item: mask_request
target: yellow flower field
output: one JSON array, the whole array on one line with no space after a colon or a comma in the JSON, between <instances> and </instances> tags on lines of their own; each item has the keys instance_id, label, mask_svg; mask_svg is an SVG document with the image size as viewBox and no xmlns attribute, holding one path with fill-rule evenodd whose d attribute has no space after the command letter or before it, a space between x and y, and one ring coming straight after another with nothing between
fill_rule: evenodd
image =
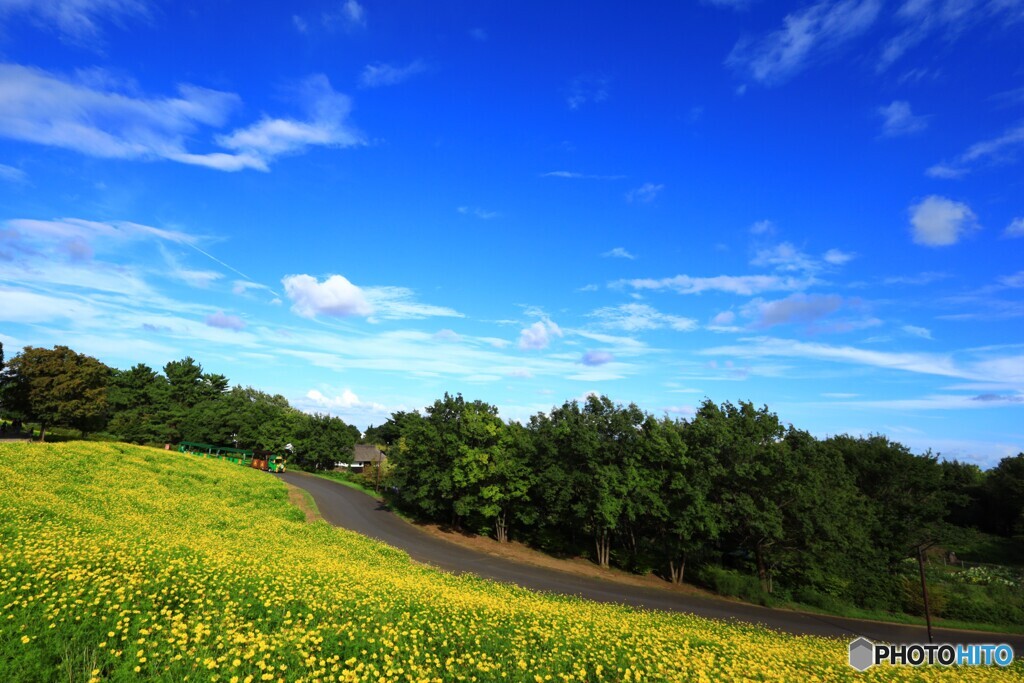
<instances>
[{"instance_id":1,"label":"yellow flower field","mask_svg":"<svg viewBox=\"0 0 1024 683\"><path fill-rule=\"evenodd\" d=\"M877 680L1022 680L1024 668L875 668L862 675L848 667L846 642L788 636L758 628L552 597L469 577L457 577L412 563L404 553L322 522L304 524L302 513L288 505L285 487L271 475L224 462L134 446L84 443L0 445L3 468L0 492L0 681L78 680L253 681L414 681Z\"/></svg>"}]
</instances>

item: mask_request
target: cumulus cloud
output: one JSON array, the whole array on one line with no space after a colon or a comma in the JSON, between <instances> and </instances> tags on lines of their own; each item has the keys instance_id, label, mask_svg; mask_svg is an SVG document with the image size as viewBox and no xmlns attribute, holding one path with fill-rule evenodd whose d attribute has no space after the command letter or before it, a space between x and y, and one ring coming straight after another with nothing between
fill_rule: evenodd
<instances>
[{"instance_id":1,"label":"cumulus cloud","mask_svg":"<svg viewBox=\"0 0 1024 683\"><path fill-rule=\"evenodd\" d=\"M1004 237L1013 238L1017 238L1024 237L1024 218L1016 218L1011 221L1002 233Z\"/></svg>"},{"instance_id":2,"label":"cumulus cloud","mask_svg":"<svg viewBox=\"0 0 1024 683\"><path fill-rule=\"evenodd\" d=\"M552 337L559 337L563 336L561 329L550 319L544 318L521 330L518 346L522 350L538 350L546 348L550 343Z\"/></svg>"},{"instance_id":3,"label":"cumulus cloud","mask_svg":"<svg viewBox=\"0 0 1024 683\"><path fill-rule=\"evenodd\" d=\"M910 207L910 219L914 242L925 246L936 247L956 244L965 234L978 228L976 216L967 204L955 201L936 195L931 195Z\"/></svg>"},{"instance_id":4,"label":"cumulus cloud","mask_svg":"<svg viewBox=\"0 0 1024 683\"><path fill-rule=\"evenodd\" d=\"M804 69L812 62L832 56L849 41L867 31L875 22L881 6L880 0L825 0L785 16L781 28L757 40L741 39L734 47L726 61L728 65L765 85L772 85L783 82Z\"/></svg>"},{"instance_id":5,"label":"cumulus cloud","mask_svg":"<svg viewBox=\"0 0 1024 683\"><path fill-rule=\"evenodd\" d=\"M384 63L369 64L365 66L360 76L360 85L365 88L372 88L399 84L418 74L423 73L426 69L426 64L418 59L406 65L400 66Z\"/></svg>"},{"instance_id":6,"label":"cumulus cloud","mask_svg":"<svg viewBox=\"0 0 1024 683\"><path fill-rule=\"evenodd\" d=\"M222 311L217 311L216 313L209 315L205 318L205 324L211 327L240 331L246 327L245 322L239 317L234 315L226 314Z\"/></svg>"},{"instance_id":7,"label":"cumulus cloud","mask_svg":"<svg viewBox=\"0 0 1024 683\"><path fill-rule=\"evenodd\" d=\"M632 332L667 328L679 331L692 331L698 327L697 321L693 319L679 316L665 314L646 304L631 303L617 306L599 308L588 315L597 319L602 327Z\"/></svg>"},{"instance_id":8,"label":"cumulus cloud","mask_svg":"<svg viewBox=\"0 0 1024 683\"><path fill-rule=\"evenodd\" d=\"M665 187L663 184L658 184L647 182L638 187L627 192L625 196L628 202L649 203L653 201Z\"/></svg>"},{"instance_id":9,"label":"cumulus cloud","mask_svg":"<svg viewBox=\"0 0 1024 683\"><path fill-rule=\"evenodd\" d=\"M386 412L385 406L379 403L362 401L357 394L346 387L340 394L333 396L326 396L321 391L314 389L307 392L306 398L315 405L331 411L344 411L354 409L367 409L373 412Z\"/></svg>"},{"instance_id":10,"label":"cumulus cloud","mask_svg":"<svg viewBox=\"0 0 1024 683\"><path fill-rule=\"evenodd\" d=\"M589 350L583 354L582 361L583 365L594 367L604 365L613 361L615 357L610 352L599 350Z\"/></svg>"},{"instance_id":11,"label":"cumulus cloud","mask_svg":"<svg viewBox=\"0 0 1024 683\"><path fill-rule=\"evenodd\" d=\"M325 315L333 317L368 316L373 313L373 308L367 300L362 290L341 275L332 275L322 282L309 275L304 274L284 277L282 281L286 295L292 302L292 310L301 317L314 318L319 315Z\"/></svg>"},{"instance_id":12,"label":"cumulus cloud","mask_svg":"<svg viewBox=\"0 0 1024 683\"><path fill-rule=\"evenodd\" d=\"M773 221L767 220L760 220L752 224L749 229L749 232L754 235L765 235L774 234L776 227Z\"/></svg>"},{"instance_id":13,"label":"cumulus cloud","mask_svg":"<svg viewBox=\"0 0 1024 683\"><path fill-rule=\"evenodd\" d=\"M878 108L877 112L882 118L882 137L895 137L915 134L921 132L927 128L927 117L914 115L908 102L904 101L894 101L888 105Z\"/></svg>"},{"instance_id":14,"label":"cumulus cloud","mask_svg":"<svg viewBox=\"0 0 1024 683\"><path fill-rule=\"evenodd\" d=\"M622 247L616 247L604 253L603 252L602 257L611 258L621 258L631 260L635 260L637 257Z\"/></svg>"}]
</instances>

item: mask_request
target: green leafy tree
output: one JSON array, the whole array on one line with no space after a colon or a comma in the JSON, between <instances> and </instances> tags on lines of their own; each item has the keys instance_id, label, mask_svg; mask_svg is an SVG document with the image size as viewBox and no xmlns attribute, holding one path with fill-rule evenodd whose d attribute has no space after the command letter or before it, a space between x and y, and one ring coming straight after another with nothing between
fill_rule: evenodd
<instances>
[{"instance_id":1,"label":"green leafy tree","mask_svg":"<svg viewBox=\"0 0 1024 683\"><path fill-rule=\"evenodd\" d=\"M40 423L40 439L44 441L47 428L51 426L67 426L86 432L95 430L104 423L107 412L107 388L111 369L94 358L76 352L65 346L55 346L52 350L28 346L11 360L7 370L9 387L5 394L5 405L9 400L15 412L27 419Z\"/></svg>"},{"instance_id":2,"label":"green leafy tree","mask_svg":"<svg viewBox=\"0 0 1024 683\"><path fill-rule=\"evenodd\" d=\"M1024 452L1015 456L1003 458L995 468L988 473L985 488L997 532L1008 536L1024 534Z\"/></svg>"}]
</instances>

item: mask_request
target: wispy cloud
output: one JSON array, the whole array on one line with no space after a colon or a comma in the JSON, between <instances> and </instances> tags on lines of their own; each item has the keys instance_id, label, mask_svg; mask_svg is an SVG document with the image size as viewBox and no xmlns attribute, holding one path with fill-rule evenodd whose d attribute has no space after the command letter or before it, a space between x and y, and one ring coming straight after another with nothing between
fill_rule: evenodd
<instances>
[{"instance_id":1,"label":"wispy cloud","mask_svg":"<svg viewBox=\"0 0 1024 683\"><path fill-rule=\"evenodd\" d=\"M396 286L370 286L362 290L373 311L371 322L378 320L399 320L422 319L433 317L464 317L461 313L449 307L427 304L416 300L416 293L409 288Z\"/></svg>"},{"instance_id":2,"label":"wispy cloud","mask_svg":"<svg viewBox=\"0 0 1024 683\"><path fill-rule=\"evenodd\" d=\"M631 303L612 307L602 307L590 313L588 317L595 318L601 327L632 332L667 328L678 331L691 331L697 329L699 323L691 318L666 314L660 312L651 306L644 304Z\"/></svg>"},{"instance_id":3,"label":"wispy cloud","mask_svg":"<svg viewBox=\"0 0 1024 683\"><path fill-rule=\"evenodd\" d=\"M607 258L619 258L631 260L635 260L637 257L622 247L616 247L604 253L600 256Z\"/></svg>"},{"instance_id":4,"label":"wispy cloud","mask_svg":"<svg viewBox=\"0 0 1024 683\"><path fill-rule=\"evenodd\" d=\"M809 295L798 293L782 299L770 301L755 299L744 306L743 311L744 315L752 319L754 328L766 328L787 324L810 324L839 310L844 304L842 297L835 295Z\"/></svg>"},{"instance_id":5,"label":"wispy cloud","mask_svg":"<svg viewBox=\"0 0 1024 683\"><path fill-rule=\"evenodd\" d=\"M741 39L734 47L726 61L728 65L765 85L773 85L786 81L815 61L829 58L850 41L866 32L874 24L882 4L877 0L827 0L786 15L781 28L759 39Z\"/></svg>"},{"instance_id":6,"label":"wispy cloud","mask_svg":"<svg viewBox=\"0 0 1024 683\"><path fill-rule=\"evenodd\" d=\"M428 68L422 60L417 59L407 65L399 66L385 63L369 64L365 66L360 76L360 85L365 88L372 88L399 84L418 74L425 72Z\"/></svg>"},{"instance_id":7,"label":"wispy cloud","mask_svg":"<svg viewBox=\"0 0 1024 683\"><path fill-rule=\"evenodd\" d=\"M215 138L216 143L230 152L192 153L186 147L187 140L205 127L221 127L241 101L236 94L189 85L179 85L177 97L148 97L139 95L110 74L81 73L74 77L60 76L40 69L5 63L0 66L0 135L21 141L68 149L93 157L148 160L165 159L232 172L248 168L265 170L275 157L314 145L347 146L360 143L360 138L345 122L349 108L347 97L334 92L324 76L311 76L297 89L312 117L309 121L265 117L251 126Z\"/></svg>"},{"instance_id":8,"label":"wispy cloud","mask_svg":"<svg viewBox=\"0 0 1024 683\"><path fill-rule=\"evenodd\" d=\"M913 114L909 103L905 101L894 101L888 105L879 107L877 112L882 119L882 137L896 137L910 135L924 131L928 125L927 117Z\"/></svg>"},{"instance_id":9,"label":"wispy cloud","mask_svg":"<svg viewBox=\"0 0 1024 683\"><path fill-rule=\"evenodd\" d=\"M776 230L776 225L771 221L766 219L757 221L750 226L749 230L750 234L757 235L767 235L774 234Z\"/></svg>"},{"instance_id":10,"label":"wispy cloud","mask_svg":"<svg viewBox=\"0 0 1024 683\"><path fill-rule=\"evenodd\" d=\"M817 282L813 277L800 278L788 276L766 275L758 275L699 277L694 277L687 275L678 275L673 277L658 279L645 278L620 280L613 283L613 286L626 286L643 290L655 290L666 289L681 294L698 294L711 291L716 291L748 296L769 291L794 291L806 289Z\"/></svg>"},{"instance_id":11,"label":"wispy cloud","mask_svg":"<svg viewBox=\"0 0 1024 683\"><path fill-rule=\"evenodd\" d=\"M582 179L605 180L616 180L626 178L622 175L608 175L590 174L578 172L560 170L562 171L553 171L542 173L540 177L545 177L569 179Z\"/></svg>"},{"instance_id":12,"label":"wispy cloud","mask_svg":"<svg viewBox=\"0 0 1024 683\"><path fill-rule=\"evenodd\" d=\"M27 175L23 170L4 164L0 164L0 180L16 183L24 183L27 179Z\"/></svg>"},{"instance_id":13,"label":"wispy cloud","mask_svg":"<svg viewBox=\"0 0 1024 683\"><path fill-rule=\"evenodd\" d=\"M573 79L568 86L566 92L566 102L570 109L576 110L585 105L603 102L608 99L610 82L607 77L595 75L582 75Z\"/></svg>"},{"instance_id":14,"label":"wispy cloud","mask_svg":"<svg viewBox=\"0 0 1024 683\"><path fill-rule=\"evenodd\" d=\"M365 7L355 0L343 0L335 9L322 13L321 20L323 26L330 30L341 29L347 31L365 28L367 24L367 17Z\"/></svg>"},{"instance_id":15,"label":"wispy cloud","mask_svg":"<svg viewBox=\"0 0 1024 683\"><path fill-rule=\"evenodd\" d=\"M1019 238L1024 237L1024 218L1019 217L1012 220L1007 226L1002 233L1004 237L1013 238Z\"/></svg>"},{"instance_id":16,"label":"wispy cloud","mask_svg":"<svg viewBox=\"0 0 1024 683\"><path fill-rule=\"evenodd\" d=\"M627 192L625 196L628 202L649 203L653 201L665 187L663 184L659 184L648 182Z\"/></svg>"},{"instance_id":17,"label":"wispy cloud","mask_svg":"<svg viewBox=\"0 0 1024 683\"><path fill-rule=\"evenodd\" d=\"M984 21L995 21L1004 26L1008 26L1024 18L1024 12L1016 0L906 0L900 4L895 13L895 19L903 26L898 33L885 41L878 60L877 70L885 71L912 49L934 35L939 35L944 42L952 43L969 29Z\"/></svg>"},{"instance_id":18,"label":"wispy cloud","mask_svg":"<svg viewBox=\"0 0 1024 683\"><path fill-rule=\"evenodd\" d=\"M1020 152L1024 145L1024 122L1008 129L998 137L973 144L964 152L949 162L942 162L931 167L927 171L927 175L937 178L950 179L958 178L966 175L973 171L979 165L1008 164L1016 162Z\"/></svg>"},{"instance_id":19,"label":"wispy cloud","mask_svg":"<svg viewBox=\"0 0 1024 683\"><path fill-rule=\"evenodd\" d=\"M472 207L463 205L456 208L456 212L462 215L473 216L482 220L491 220L500 216L499 212L484 209L479 207Z\"/></svg>"},{"instance_id":20,"label":"wispy cloud","mask_svg":"<svg viewBox=\"0 0 1024 683\"><path fill-rule=\"evenodd\" d=\"M142 0L47 0L43 2L36 2L29 0L3 0L0 4L0 17L22 16L42 27L58 31L64 39L73 43L93 46L102 36L101 24L106 22L119 23L126 17L146 18L149 16L148 3Z\"/></svg>"},{"instance_id":21,"label":"wispy cloud","mask_svg":"<svg viewBox=\"0 0 1024 683\"><path fill-rule=\"evenodd\" d=\"M910 324L901 326L902 331L908 335L924 339L931 340L933 339L931 331L928 329L923 327L911 325Z\"/></svg>"},{"instance_id":22,"label":"wispy cloud","mask_svg":"<svg viewBox=\"0 0 1024 683\"><path fill-rule=\"evenodd\" d=\"M777 245L757 250L750 262L753 266L773 268L781 272L798 272L811 273L821 269L821 264L789 242L784 242Z\"/></svg>"},{"instance_id":23,"label":"wispy cloud","mask_svg":"<svg viewBox=\"0 0 1024 683\"><path fill-rule=\"evenodd\" d=\"M279 156L301 152L312 146L322 146L343 148L361 145L363 141L361 134L346 122L352 105L348 97L333 90L325 75L313 75L301 82L295 90L309 116L308 120L264 117L256 123L227 135L216 137L219 145L237 152L238 158L253 159L251 167L266 171L269 162ZM215 161L209 165L215 168L222 167ZM233 168L222 168L222 170L236 170Z\"/></svg>"},{"instance_id":24,"label":"wispy cloud","mask_svg":"<svg viewBox=\"0 0 1024 683\"><path fill-rule=\"evenodd\" d=\"M956 244L964 235L978 229L977 218L967 204L936 195L932 195L909 207L910 220L914 242L925 246L936 247Z\"/></svg>"}]
</instances>

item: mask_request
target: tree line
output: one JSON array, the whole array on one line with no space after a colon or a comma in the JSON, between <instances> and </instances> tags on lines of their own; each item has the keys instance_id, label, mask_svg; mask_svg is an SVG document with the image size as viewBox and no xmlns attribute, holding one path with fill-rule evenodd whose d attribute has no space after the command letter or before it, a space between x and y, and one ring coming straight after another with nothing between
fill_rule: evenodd
<instances>
[{"instance_id":1,"label":"tree line","mask_svg":"<svg viewBox=\"0 0 1024 683\"><path fill-rule=\"evenodd\" d=\"M140 363L126 370L109 367L98 360L61 345L48 349L28 346L4 364L2 347L0 343L0 415L12 421L38 423L42 440L51 427L72 428L84 434L102 432L113 438L132 443L158 445L188 441L282 453L287 444L292 444L290 460L307 468L324 469L349 458L361 434L357 428L327 414L308 414L291 406L282 395L271 395L251 387L233 386L225 375L205 371L201 364L190 357L166 363L160 372Z\"/></svg>"},{"instance_id":2,"label":"tree line","mask_svg":"<svg viewBox=\"0 0 1024 683\"><path fill-rule=\"evenodd\" d=\"M874 609L898 608L902 588L899 567L918 544L938 539L952 526L972 527L1007 536L1024 534L1024 454L1005 459L992 471L928 454L918 455L883 436L818 438L782 421L766 407L705 401L689 420L660 417L592 395L534 415L524 424L502 421L495 406L447 394L422 412L396 412L381 426L368 428L365 439L386 445L389 461L388 486L392 503L413 516L505 540L513 537L552 554L589 555L599 564L640 572L654 571L679 583L693 564L706 574L725 567L756 578L761 590L813 601L824 596Z\"/></svg>"}]
</instances>

